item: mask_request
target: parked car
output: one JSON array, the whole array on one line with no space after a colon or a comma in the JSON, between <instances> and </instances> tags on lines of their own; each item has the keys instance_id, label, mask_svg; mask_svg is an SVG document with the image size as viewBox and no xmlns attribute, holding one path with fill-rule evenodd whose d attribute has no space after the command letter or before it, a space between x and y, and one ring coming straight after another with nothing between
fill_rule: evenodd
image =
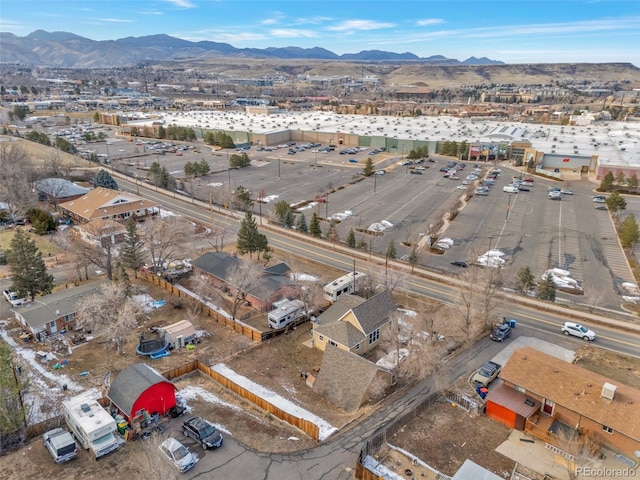
<instances>
[{"instance_id":1,"label":"parked car","mask_svg":"<svg viewBox=\"0 0 640 480\"><path fill-rule=\"evenodd\" d=\"M503 192L510 193L518 193L518 189L516 186L510 185L508 185L503 187Z\"/></svg>"},{"instance_id":2,"label":"parked car","mask_svg":"<svg viewBox=\"0 0 640 480\"><path fill-rule=\"evenodd\" d=\"M386 173L385 170L379 170L374 173L377 175L384 175Z\"/></svg>"},{"instance_id":3,"label":"parked car","mask_svg":"<svg viewBox=\"0 0 640 480\"><path fill-rule=\"evenodd\" d=\"M572 322L565 322L561 329L564 335L568 336L570 335L579 337L586 341L594 341L596 336L594 332L588 329L582 325L578 323Z\"/></svg>"},{"instance_id":4,"label":"parked car","mask_svg":"<svg viewBox=\"0 0 640 480\"><path fill-rule=\"evenodd\" d=\"M464 183L457 186L456 189L461 190L467 190L469 187L469 185Z\"/></svg>"},{"instance_id":5,"label":"parked car","mask_svg":"<svg viewBox=\"0 0 640 480\"><path fill-rule=\"evenodd\" d=\"M556 200L561 200L561 193L558 191L550 191L548 194L549 199Z\"/></svg>"},{"instance_id":6,"label":"parked car","mask_svg":"<svg viewBox=\"0 0 640 480\"><path fill-rule=\"evenodd\" d=\"M603 196L594 196L593 198L593 202L596 203L606 203L606 198Z\"/></svg>"},{"instance_id":7,"label":"parked car","mask_svg":"<svg viewBox=\"0 0 640 480\"><path fill-rule=\"evenodd\" d=\"M354 158L350 158L352 159L349 159L349 163L358 163L358 160Z\"/></svg>"},{"instance_id":8,"label":"parked car","mask_svg":"<svg viewBox=\"0 0 640 480\"><path fill-rule=\"evenodd\" d=\"M71 433L61 428L56 428L45 433L43 437L44 446L48 449L55 463L64 463L77 457L78 453L77 445Z\"/></svg>"},{"instance_id":9,"label":"parked car","mask_svg":"<svg viewBox=\"0 0 640 480\"><path fill-rule=\"evenodd\" d=\"M511 336L511 328L507 325L501 325L494 329L490 335L490 338L495 341L502 342L506 339Z\"/></svg>"},{"instance_id":10,"label":"parked car","mask_svg":"<svg viewBox=\"0 0 640 480\"><path fill-rule=\"evenodd\" d=\"M200 417L192 417L187 419L183 423L183 432L185 436L193 438L196 441L200 443L203 449L212 448L218 448L223 443L223 439L220 433L213 424Z\"/></svg>"},{"instance_id":11,"label":"parked car","mask_svg":"<svg viewBox=\"0 0 640 480\"><path fill-rule=\"evenodd\" d=\"M568 195L573 195L573 192L567 189L561 189L560 192L561 194Z\"/></svg>"},{"instance_id":12,"label":"parked car","mask_svg":"<svg viewBox=\"0 0 640 480\"><path fill-rule=\"evenodd\" d=\"M609 209L604 205L597 205L595 208L597 210L606 211Z\"/></svg>"},{"instance_id":13,"label":"parked car","mask_svg":"<svg viewBox=\"0 0 640 480\"><path fill-rule=\"evenodd\" d=\"M467 262L461 261L457 261L457 260L451 262L451 265L463 268L467 268L468 266Z\"/></svg>"},{"instance_id":14,"label":"parked car","mask_svg":"<svg viewBox=\"0 0 640 480\"><path fill-rule=\"evenodd\" d=\"M161 443L160 447L159 447L165 458L176 468L182 473L187 471L194 467L198 460L189 450L189 449L178 440L172 437L169 437Z\"/></svg>"},{"instance_id":15,"label":"parked car","mask_svg":"<svg viewBox=\"0 0 640 480\"><path fill-rule=\"evenodd\" d=\"M488 362L476 372L472 378L472 382L482 385L483 387L487 387L498 375L501 370L502 366L494 362Z\"/></svg>"},{"instance_id":16,"label":"parked car","mask_svg":"<svg viewBox=\"0 0 640 480\"><path fill-rule=\"evenodd\" d=\"M422 173L422 171L418 170L411 170L410 173L413 174L421 175Z\"/></svg>"}]
</instances>

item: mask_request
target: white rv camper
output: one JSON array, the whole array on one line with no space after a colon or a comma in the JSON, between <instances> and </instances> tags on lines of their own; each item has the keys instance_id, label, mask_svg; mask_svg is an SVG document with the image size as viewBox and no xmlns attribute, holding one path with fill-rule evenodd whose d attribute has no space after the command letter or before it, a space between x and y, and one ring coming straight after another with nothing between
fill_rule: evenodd
<instances>
[{"instance_id":1,"label":"white rv camper","mask_svg":"<svg viewBox=\"0 0 640 480\"><path fill-rule=\"evenodd\" d=\"M352 294L357 290L362 279L366 277L366 273L355 271L347 274L325 285L323 289L324 297L331 302L336 302L339 296L344 293Z\"/></svg>"},{"instance_id":2,"label":"white rv camper","mask_svg":"<svg viewBox=\"0 0 640 480\"><path fill-rule=\"evenodd\" d=\"M300 300L286 300L273 305L277 307L268 314L268 326L271 328L278 329L286 327L304 314L304 303Z\"/></svg>"},{"instance_id":3,"label":"white rv camper","mask_svg":"<svg viewBox=\"0 0 640 480\"><path fill-rule=\"evenodd\" d=\"M96 459L116 450L124 444L124 440L117 435L117 425L115 420L97 401L92 391L87 391L63 402L63 415L70 429L83 448L91 450Z\"/></svg>"}]
</instances>

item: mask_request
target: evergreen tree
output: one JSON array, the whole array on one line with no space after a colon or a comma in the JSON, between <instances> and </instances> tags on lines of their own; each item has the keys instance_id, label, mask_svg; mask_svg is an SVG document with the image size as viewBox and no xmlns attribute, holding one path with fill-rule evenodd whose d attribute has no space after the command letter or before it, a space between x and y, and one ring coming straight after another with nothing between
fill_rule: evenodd
<instances>
[{"instance_id":1,"label":"evergreen tree","mask_svg":"<svg viewBox=\"0 0 640 480\"><path fill-rule=\"evenodd\" d=\"M106 170L100 169L97 174L95 178L93 183L94 187L102 187L117 190L118 186L116 182L110 174Z\"/></svg>"},{"instance_id":2,"label":"evergreen tree","mask_svg":"<svg viewBox=\"0 0 640 480\"><path fill-rule=\"evenodd\" d=\"M53 286L53 276L48 273L41 253L38 249L34 241L26 232L21 229L17 229L10 243L10 249L7 254L7 262L10 266L12 275L12 288L20 298L29 295L32 301L37 294L47 294L51 293Z\"/></svg>"},{"instance_id":3,"label":"evergreen tree","mask_svg":"<svg viewBox=\"0 0 640 480\"><path fill-rule=\"evenodd\" d=\"M607 207L613 214L618 215L621 211L626 209L627 204L626 200L618 191L614 191L607 199L606 197L606 203Z\"/></svg>"},{"instance_id":4,"label":"evergreen tree","mask_svg":"<svg viewBox=\"0 0 640 480\"><path fill-rule=\"evenodd\" d=\"M292 210L287 211L287 212L283 223L286 228L290 228L294 225L295 219L295 217Z\"/></svg>"},{"instance_id":5,"label":"evergreen tree","mask_svg":"<svg viewBox=\"0 0 640 480\"><path fill-rule=\"evenodd\" d=\"M625 248L633 249L637 245L640 240L640 232L638 224L634 215L629 213L622 222L619 229L619 235L622 246Z\"/></svg>"},{"instance_id":6,"label":"evergreen tree","mask_svg":"<svg viewBox=\"0 0 640 480\"><path fill-rule=\"evenodd\" d=\"M0 431L3 435L15 432L25 426L26 411L21 398L21 392L27 388L27 385L23 384L23 376L14 375L17 362L10 346L4 341L0 343ZM6 442L2 441L0 446L4 447Z\"/></svg>"},{"instance_id":7,"label":"evergreen tree","mask_svg":"<svg viewBox=\"0 0 640 480\"><path fill-rule=\"evenodd\" d=\"M249 210L242 221L238 232L236 244L238 251L242 254L249 253L251 258L253 252L259 251L262 246L258 227L252 214Z\"/></svg>"},{"instance_id":8,"label":"evergreen tree","mask_svg":"<svg viewBox=\"0 0 640 480\"><path fill-rule=\"evenodd\" d=\"M308 226L306 220L304 213L302 213L298 218L296 226L297 230L305 234L309 232Z\"/></svg>"},{"instance_id":9,"label":"evergreen tree","mask_svg":"<svg viewBox=\"0 0 640 480\"><path fill-rule=\"evenodd\" d=\"M356 243L355 234L353 229L350 229L347 236L346 241L347 245L351 248L355 248L356 247Z\"/></svg>"},{"instance_id":10,"label":"evergreen tree","mask_svg":"<svg viewBox=\"0 0 640 480\"><path fill-rule=\"evenodd\" d=\"M535 285L535 278L528 266L521 268L518 272L518 279L516 285L516 289L522 294L524 294L532 289Z\"/></svg>"},{"instance_id":11,"label":"evergreen tree","mask_svg":"<svg viewBox=\"0 0 640 480\"><path fill-rule=\"evenodd\" d=\"M363 173L366 177L373 175L374 171L374 165L372 159L368 157L365 162Z\"/></svg>"},{"instance_id":12,"label":"evergreen tree","mask_svg":"<svg viewBox=\"0 0 640 480\"><path fill-rule=\"evenodd\" d=\"M553 280L553 275L547 274L545 278L538 284L538 295L541 300L547 300L545 301L555 302L556 296L556 292L557 288Z\"/></svg>"},{"instance_id":13,"label":"evergreen tree","mask_svg":"<svg viewBox=\"0 0 640 480\"><path fill-rule=\"evenodd\" d=\"M314 212L311 218L309 225L309 232L312 236L316 237L320 237L322 236L322 232L319 218L316 212Z\"/></svg>"},{"instance_id":14,"label":"evergreen tree","mask_svg":"<svg viewBox=\"0 0 640 480\"><path fill-rule=\"evenodd\" d=\"M289 203L285 200L278 200L273 206L273 211L279 222L284 225L287 225L286 221L290 213L292 214L293 212L292 208ZM293 224L289 223L288 226L290 227Z\"/></svg>"},{"instance_id":15,"label":"evergreen tree","mask_svg":"<svg viewBox=\"0 0 640 480\"><path fill-rule=\"evenodd\" d=\"M397 254L395 246L393 239L391 239L388 245L387 251L386 254L387 259L395 259Z\"/></svg>"},{"instance_id":16,"label":"evergreen tree","mask_svg":"<svg viewBox=\"0 0 640 480\"><path fill-rule=\"evenodd\" d=\"M610 192L613 188L614 180L614 176L612 171L610 171L603 177L599 190L601 191Z\"/></svg>"},{"instance_id":17,"label":"evergreen tree","mask_svg":"<svg viewBox=\"0 0 640 480\"><path fill-rule=\"evenodd\" d=\"M628 179L628 183L629 187L635 188L638 187L639 183L637 175L635 173Z\"/></svg>"},{"instance_id":18,"label":"evergreen tree","mask_svg":"<svg viewBox=\"0 0 640 480\"><path fill-rule=\"evenodd\" d=\"M130 217L126 223L126 232L124 236L124 242L120 252L120 260L125 267L133 269L137 279L137 270L143 265L145 256L144 245L139 236L137 230L137 224L134 218Z\"/></svg>"}]
</instances>

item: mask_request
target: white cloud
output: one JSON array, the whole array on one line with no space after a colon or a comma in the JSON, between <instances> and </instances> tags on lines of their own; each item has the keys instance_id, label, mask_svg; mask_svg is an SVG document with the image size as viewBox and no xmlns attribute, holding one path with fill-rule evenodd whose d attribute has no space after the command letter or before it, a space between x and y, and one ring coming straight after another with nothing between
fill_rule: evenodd
<instances>
[{"instance_id":1,"label":"white cloud","mask_svg":"<svg viewBox=\"0 0 640 480\"><path fill-rule=\"evenodd\" d=\"M194 8L195 6L194 4L187 0L164 0L172 4L177 7L184 8Z\"/></svg>"},{"instance_id":2,"label":"white cloud","mask_svg":"<svg viewBox=\"0 0 640 480\"><path fill-rule=\"evenodd\" d=\"M317 34L313 31L301 29L274 29L270 31L271 35L278 38L301 38L299 37L312 38L317 37Z\"/></svg>"},{"instance_id":3,"label":"white cloud","mask_svg":"<svg viewBox=\"0 0 640 480\"><path fill-rule=\"evenodd\" d=\"M434 18L432 19L424 19L416 21L416 25L419 26L427 26L446 23L444 19Z\"/></svg>"},{"instance_id":4,"label":"white cloud","mask_svg":"<svg viewBox=\"0 0 640 480\"><path fill-rule=\"evenodd\" d=\"M133 23L133 20L129 19L108 18L100 18L99 20L104 22L121 23Z\"/></svg>"},{"instance_id":5,"label":"white cloud","mask_svg":"<svg viewBox=\"0 0 640 480\"><path fill-rule=\"evenodd\" d=\"M336 31L364 30L371 30L396 27L396 25L392 23L372 21L370 20L347 20L335 26L327 27L327 30Z\"/></svg>"},{"instance_id":6,"label":"white cloud","mask_svg":"<svg viewBox=\"0 0 640 480\"><path fill-rule=\"evenodd\" d=\"M151 11L151 10L149 11L139 11L138 14L145 15L164 15L164 12L155 10L156 11Z\"/></svg>"}]
</instances>

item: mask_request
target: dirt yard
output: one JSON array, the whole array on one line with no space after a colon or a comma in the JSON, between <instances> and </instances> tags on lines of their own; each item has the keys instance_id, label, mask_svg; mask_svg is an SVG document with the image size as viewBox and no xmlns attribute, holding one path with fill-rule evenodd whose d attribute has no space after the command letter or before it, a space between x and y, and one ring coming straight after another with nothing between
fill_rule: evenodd
<instances>
[{"instance_id":1,"label":"dirt yard","mask_svg":"<svg viewBox=\"0 0 640 480\"><path fill-rule=\"evenodd\" d=\"M482 415L472 415L460 408L453 407L450 403L438 402L408 424L387 441L392 445L407 451L435 469L452 477L467 458L503 477L514 469L515 462L494 451L497 446L507 439L511 430L504 426ZM413 470L416 475L420 473L415 466L411 466L406 457L394 454L386 448L377 453L378 460L394 470L409 468Z\"/></svg>"}]
</instances>

